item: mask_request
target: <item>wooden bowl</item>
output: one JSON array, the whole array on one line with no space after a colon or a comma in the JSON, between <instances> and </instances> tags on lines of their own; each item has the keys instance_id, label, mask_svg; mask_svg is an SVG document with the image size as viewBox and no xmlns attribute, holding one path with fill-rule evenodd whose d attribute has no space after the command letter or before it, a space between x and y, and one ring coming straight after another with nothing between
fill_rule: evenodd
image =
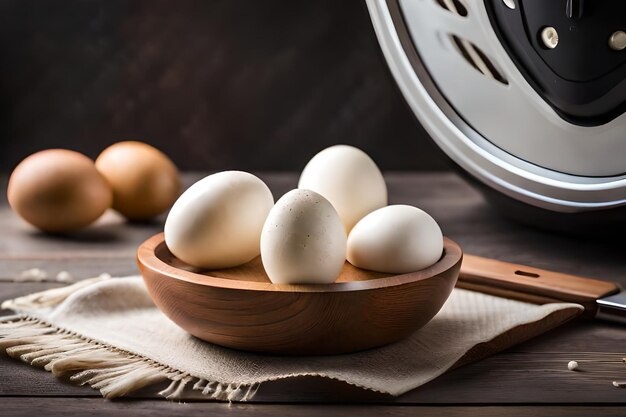
<instances>
[{"instance_id":1,"label":"wooden bowl","mask_svg":"<svg viewBox=\"0 0 626 417\"><path fill-rule=\"evenodd\" d=\"M157 306L174 322L193 335L203 340L234 349L287 355L334 354L353 352L381 346L400 340L420 328L435 316L450 294L457 280L462 259L462 252L459 245L445 238L443 256L437 263L421 271L400 275L392 275L358 269L347 262L337 282L331 284L281 285L271 283L265 272L259 257L239 267L213 271L201 271L180 261L167 249L162 232L147 240L139 247L137 255L138 264L151 297Z\"/></svg>"}]
</instances>

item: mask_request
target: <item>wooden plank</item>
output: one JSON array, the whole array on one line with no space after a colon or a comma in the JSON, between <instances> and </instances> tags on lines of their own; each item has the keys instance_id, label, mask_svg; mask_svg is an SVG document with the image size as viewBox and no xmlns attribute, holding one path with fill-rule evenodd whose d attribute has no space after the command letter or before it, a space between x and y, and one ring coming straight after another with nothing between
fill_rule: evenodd
<instances>
[{"instance_id":1,"label":"wooden plank","mask_svg":"<svg viewBox=\"0 0 626 417\"><path fill-rule=\"evenodd\" d=\"M607 242L587 239L583 242L578 238L546 233L506 221L498 216L483 200L480 195L454 174L447 173L386 173L391 204L412 204L427 210L440 224L444 233L462 246L465 252L560 272L616 281L626 285L626 267L620 247ZM128 224L110 215L91 228L69 238L52 237L38 233L18 219L6 206L6 201L3 197L0 201L0 228L2 235L0 242L0 276L11 277L38 262L64 260L79 258L78 262L114 258L111 264L119 263L125 265L119 267L120 272L130 272L134 261L134 253L139 243L162 229L162 218L152 224ZM298 175L293 173L259 173L260 177L266 181L272 190L276 199L291 188L296 186ZM196 173L184 176L187 185L205 175ZM8 273L3 272L6 266ZM99 269L93 272L103 272Z\"/></svg>"},{"instance_id":2,"label":"wooden plank","mask_svg":"<svg viewBox=\"0 0 626 417\"><path fill-rule=\"evenodd\" d=\"M91 414L95 412L101 416L148 416L153 417L177 415L210 417L234 414L239 415L272 416L290 415L295 417L322 416L330 417L350 415L367 416L387 416L391 417L410 416L430 417L444 415L452 417L464 417L472 415L487 417L507 416L511 417L542 416L556 417L563 416L601 416L606 417L623 416L626 411L624 407L597 406L569 407L559 406L549 407L526 406L517 408L496 406L461 406L441 408L420 406L416 407L400 406L390 407L370 405L308 405L278 404L207 403L189 402L183 403L163 401L159 402L148 400L126 400L106 401L101 399L83 398L28 398L14 397L0 399L0 405L5 416L32 416L33 409L44 410L45 415L52 417L76 414Z\"/></svg>"},{"instance_id":3,"label":"wooden plank","mask_svg":"<svg viewBox=\"0 0 626 417\"><path fill-rule=\"evenodd\" d=\"M0 385L0 402L3 401L2 397L9 397L13 396L28 397L73 396L79 397L84 396L101 398L98 392L88 387L74 385L67 381L55 378L52 374L39 368L36 368L4 355L0 355L0 378L2 378Z\"/></svg>"},{"instance_id":4,"label":"wooden plank","mask_svg":"<svg viewBox=\"0 0 626 417\"><path fill-rule=\"evenodd\" d=\"M78 280L97 276L103 273L107 273L113 276L121 276L138 275L139 271L133 255L129 254L128 256L121 258L101 259L103 258L67 259L18 259L4 260L0 259L0 286L4 283L11 283L22 280L21 276L33 268L37 268L44 272L47 277L44 281L50 283L58 283L57 279L57 275L62 272L69 273L72 280Z\"/></svg>"},{"instance_id":5,"label":"wooden plank","mask_svg":"<svg viewBox=\"0 0 626 417\"><path fill-rule=\"evenodd\" d=\"M291 401L296 402L335 401L383 402L391 401L397 404L495 404L540 403L545 404L626 403L625 391L612 387L613 374L590 372L574 373L566 370L567 361L579 359L581 352L623 353L624 328L599 322L578 321L505 352L456 370L397 399L372 394L337 382L312 378L264 383L254 400L261 402ZM609 242L587 240L583 242L578 238L548 234L508 222L496 216L477 193L453 174L436 174L388 173L386 177L389 187L391 203L414 204L428 211L437 219L445 233L460 244L466 252L567 273L617 281L626 284L626 266L623 261L623 251ZM146 225L112 225L114 239L104 239L100 233L91 233L75 239L58 239L33 233L4 207L0 207L0 225L4 232L0 241L0 277L14 277L26 268L37 267L48 269L52 274L65 269L81 279L104 271L125 274L134 271L134 250L140 241L162 227L158 224ZM0 381L12 381L0 384L1 396L93 396L98 394L88 388L78 388L59 381L49 374L16 361L2 358L0 362ZM54 283L15 283L0 281L0 300L58 285ZM269 184L277 198L297 183L297 174L261 174ZM138 397L152 397L153 391L134 394ZM187 184L203 175L185 176ZM616 376L624 375L619 367Z\"/></svg>"},{"instance_id":6,"label":"wooden plank","mask_svg":"<svg viewBox=\"0 0 626 417\"><path fill-rule=\"evenodd\" d=\"M3 231L3 238L0 242L0 260L18 260L70 258L118 258L127 256L133 253L138 243L161 230L163 219L159 218L153 222L133 224L127 222L113 211L109 211L95 223L87 228L69 235L50 235L37 230L20 219L7 207L1 207L0 212L0 227Z\"/></svg>"}]
</instances>

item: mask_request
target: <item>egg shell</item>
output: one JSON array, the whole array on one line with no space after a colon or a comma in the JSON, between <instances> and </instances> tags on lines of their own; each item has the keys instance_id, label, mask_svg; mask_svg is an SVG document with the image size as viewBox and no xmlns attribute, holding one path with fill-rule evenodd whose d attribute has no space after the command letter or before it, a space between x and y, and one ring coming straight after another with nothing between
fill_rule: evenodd
<instances>
[{"instance_id":1,"label":"egg shell","mask_svg":"<svg viewBox=\"0 0 626 417\"><path fill-rule=\"evenodd\" d=\"M35 153L26 158L15 168L9 180L7 194L8 200L13 210L29 223L44 231L56 233L73 231L87 226L97 219L111 206L112 196L111 190L105 179L97 170L91 159L77 152L63 149L52 149Z\"/></svg>"},{"instance_id":2,"label":"egg shell","mask_svg":"<svg viewBox=\"0 0 626 417\"><path fill-rule=\"evenodd\" d=\"M382 174L376 164L366 153L359 149L348 145L336 145L323 150L313 157L305 167L299 179L298 188L313 190L328 199L337 211L348 233L359 220L372 211L387 205L387 188Z\"/></svg>"},{"instance_id":3,"label":"egg shell","mask_svg":"<svg viewBox=\"0 0 626 417\"><path fill-rule=\"evenodd\" d=\"M348 238L347 249L347 258L350 263L359 268L386 273L399 274L413 272L429 267L439 260L443 251L443 237L440 227L429 214L418 208L406 205L392 205L377 210L369 214L359 221L352 230Z\"/></svg>"},{"instance_id":4,"label":"egg shell","mask_svg":"<svg viewBox=\"0 0 626 417\"><path fill-rule=\"evenodd\" d=\"M310 190L296 189L285 194L270 211L264 226L261 237L261 256L264 267L271 281L277 284L322 284L334 282L340 273L345 262L347 240L344 227L336 211L329 201L319 194Z\"/></svg>"},{"instance_id":5,"label":"egg shell","mask_svg":"<svg viewBox=\"0 0 626 417\"><path fill-rule=\"evenodd\" d=\"M260 255L260 237L264 222L274 202L272 193L262 180L247 172L235 171L225 171L205 177L188 188L173 205L166 220L164 231L166 244L171 252L177 257L188 264L205 269L218 269L234 267L245 263Z\"/></svg>"},{"instance_id":6,"label":"egg shell","mask_svg":"<svg viewBox=\"0 0 626 417\"><path fill-rule=\"evenodd\" d=\"M96 167L107 180L113 190L113 208L127 218L131 220L148 220L168 210L180 194L181 188L181 180L177 169L173 162L163 153L150 145L136 141L124 141L112 145L105 149L98 157L96 161Z\"/></svg>"}]
</instances>

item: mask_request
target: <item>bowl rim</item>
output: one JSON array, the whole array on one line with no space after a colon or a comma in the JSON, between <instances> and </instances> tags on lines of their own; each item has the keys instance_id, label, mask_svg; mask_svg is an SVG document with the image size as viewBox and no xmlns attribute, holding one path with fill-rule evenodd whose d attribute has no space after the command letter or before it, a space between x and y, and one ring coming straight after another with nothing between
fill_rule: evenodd
<instances>
[{"instance_id":1,"label":"bowl rim","mask_svg":"<svg viewBox=\"0 0 626 417\"><path fill-rule=\"evenodd\" d=\"M435 277L459 264L463 257L463 251L457 243L444 236L444 249L442 257L434 264L427 268L418 271L360 281L354 281L325 284L279 284L221 278L184 270L173 266L160 259L155 252L161 245L165 245L164 233L162 232L149 238L140 245L137 250L137 261L142 274L146 278L143 270L147 269L155 273L193 284L228 289L256 291L311 293L322 292L345 292L370 290L396 286L420 281Z\"/></svg>"}]
</instances>

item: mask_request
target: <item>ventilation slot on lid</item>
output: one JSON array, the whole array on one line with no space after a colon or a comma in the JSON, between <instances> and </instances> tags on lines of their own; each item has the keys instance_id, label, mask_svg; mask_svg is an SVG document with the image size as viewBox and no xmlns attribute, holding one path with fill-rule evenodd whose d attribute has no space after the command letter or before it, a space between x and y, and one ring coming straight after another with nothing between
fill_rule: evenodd
<instances>
[{"instance_id":1,"label":"ventilation slot on lid","mask_svg":"<svg viewBox=\"0 0 626 417\"><path fill-rule=\"evenodd\" d=\"M506 85L508 82L487 56L475 45L467 40L454 35L449 35L457 49L465 59L469 63L478 71L487 77Z\"/></svg>"},{"instance_id":2,"label":"ventilation slot on lid","mask_svg":"<svg viewBox=\"0 0 626 417\"><path fill-rule=\"evenodd\" d=\"M468 15L467 9L464 5L460 0L435 0L439 5L445 9L457 15L465 17Z\"/></svg>"}]
</instances>

